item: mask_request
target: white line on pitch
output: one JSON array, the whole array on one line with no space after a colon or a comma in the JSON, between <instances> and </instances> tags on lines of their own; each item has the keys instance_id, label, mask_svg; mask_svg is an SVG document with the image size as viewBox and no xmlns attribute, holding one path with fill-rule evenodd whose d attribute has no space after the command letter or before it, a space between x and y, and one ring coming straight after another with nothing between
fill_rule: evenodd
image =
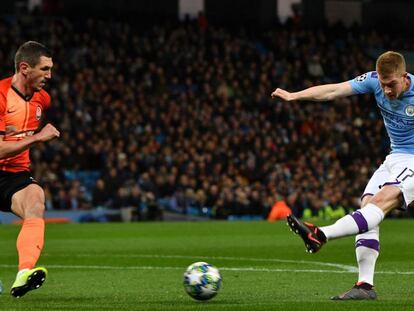
<instances>
[{"instance_id":1,"label":"white line on pitch","mask_svg":"<svg viewBox=\"0 0 414 311\"><path fill-rule=\"evenodd\" d=\"M207 256L191 255L193 256L183 255L172 255L130 254L88 254L74 254L70 257L97 257L97 256L109 258L111 257L122 258L151 258L164 259L162 258L171 259L189 259L201 261L201 259L205 258L211 260L227 260L242 261L265 262L276 262L283 263L302 264L317 265L327 267L332 267L336 268L341 269L348 272L358 272L358 269L354 266L333 263L325 262L312 261L300 260L290 260L271 258L260 258L238 257ZM55 257L60 256L67 257L67 254L48 254L46 253L41 256L46 256Z\"/></svg>"},{"instance_id":2,"label":"white line on pitch","mask_svg":"<svg viewBox=\"0 0 414 311\"><path fill-rule=\"evenodd\" d=\"M80 269L103 270L180 270L184 271L184 267L157 266L126 266L122 267L118 266L82 265L47 265L48 268L65 269ZM222 271L250 272L282 272L305 273L336 273L340 274L347 273L355 273L350 271L339 270L313 269L271 269L265 268L243 267L218 267ZM376 274L401 275L414 275L414 271L377 271ZM16 268L16 265L0 264L0 268Z\"/></svg>"},{"instance_id":3,"label":"white line on pitch","mask_svg":"<svg viewBox=\"0 0 414 311\"><path fill-rule=\"evenodd\" d=\"M116 266L85 265L84 265L47 265L48 268L65 269L80 269L103 270L181 270L185 271L185 267L155 266L126 266L122 267ZM283 272L318 273L352 273L348 271L338 270L333 270L295 269L276 269L260 268L246 267L234 268L226 267L219 267L220 271L258 272ZM0 263L0 267L5 268L15 268L15 265L1 264Z\"/></svg>"}]
</instances>

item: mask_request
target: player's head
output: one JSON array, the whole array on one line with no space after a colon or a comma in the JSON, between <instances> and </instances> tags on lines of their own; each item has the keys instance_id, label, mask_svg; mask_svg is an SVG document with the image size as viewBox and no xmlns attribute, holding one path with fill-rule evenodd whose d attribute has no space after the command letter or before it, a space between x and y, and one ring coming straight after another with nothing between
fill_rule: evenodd
<instances>
[{"instance_id":1,"label":"player's head","mask_svg":"<svg viewBox=\"0 0 414 311\"><path fill-rule=\"evenodd\" d=\"M29 87L34 91L40 91L51 77L51 70L53 66L52 57L51 52L43 45L34 41L28 41L21 45L18 49L15 55L15 72L24 76Z\"/></svg>"},{"instance_id":2,"label":"player's head","mask_svg":"<svg viewBox=\"0 0 414 311\"><path fill-rule=\"evenodd\" d=\"M392 100L396 99L406 90L407 84L407 80L406 63L403 55L397 52L389 51L380 55L377 60L376 65L376 70L378 74L379 81L384 92L387 97Z\"/></svg>"}]
</instances>

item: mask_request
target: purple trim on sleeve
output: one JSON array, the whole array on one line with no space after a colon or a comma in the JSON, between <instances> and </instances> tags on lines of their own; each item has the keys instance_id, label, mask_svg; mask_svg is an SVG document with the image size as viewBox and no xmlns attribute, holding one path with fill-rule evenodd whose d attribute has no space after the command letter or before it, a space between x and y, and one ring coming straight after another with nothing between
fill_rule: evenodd
<instances>
[{"instance_id":1,"label":"purple trim on sleeve","mask_svg":"<svg viewBox=\"0 0 414 311\"><path fill-rule=\"evenodd\" d=\"M380 244L379 246L379 241L374 239L360 239L356 241L355 248L362 246L369 248L370 248L379 252Z\"/></svg>"},{"instance_id":2,"label":"purple trim on sleeve","mask_svg":"<svg viewBox=\"0 0 414 311\"><path fill-rule=\"evenodd\" d=\"M361 196L360 200L362 201L365 196L369 195L373 196L375 194L371 193L365 193Z\"/></svg>"},{"instance_id":3,"label":"purple trim on sleeve","mask_svg":"<svg viewBox=\"0 0 414 311\"><path fill-rule=\"evenodd\" d=\"M396 185L400 184L400 181L395 181L397 182L387 182L382 185L382 187L388 185Z\"/></svg>"},{"instance_id":4,"label":"purple trim on sleeve","mask_svg":"<svg viewBox=\"0 0 414 311\"><path fill-rule=\"evenodd\" d=\"M359 229L359 233L363 233L368 231L368 225L366 220L363 215L358 211L356 211L352 213L351 216L353 218L357 225Z\"/></svg>"}]
</instances>

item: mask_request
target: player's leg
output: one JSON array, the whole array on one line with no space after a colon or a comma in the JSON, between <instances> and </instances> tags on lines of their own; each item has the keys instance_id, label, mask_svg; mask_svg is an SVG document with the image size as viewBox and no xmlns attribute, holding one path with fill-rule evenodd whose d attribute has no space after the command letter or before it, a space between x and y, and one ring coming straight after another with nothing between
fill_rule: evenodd
<instances>
[{"instance_id":1,"label":"player's leg","mask_svg":"<svg viewBox=\"0 0 414 311\"><path fill-rule=\"evenodd\" d=\"M301 236L304 241L308 252L315 253L328 241L337 238L364 233L378 226L384 218L385 214L393 209L401 206L402 201L401 190L395 186L388 185L383 187L378 193L373 196L372 201L362 208L337 220L333 225L321 227L317 227L312 224L304 223L292 215L287 218L288 224L293 231Z\"/></svg>"},{"instance_id":2,"label":"player's leg","mask_svg":"<svg viewBox=\"0 0 414 311\"><path fill-rule=\"evenodd\" d=\"M378 193L374 195L370 203L369 203L363 208L341 218L332 225L319 228L325 235L327 240L330 240L346 236L364 233L378 226L382 221L387 213L396 208L400 207L402 203L402 193L399 187L392 185L385 185Z\"/></svg>"},{"instance_id":3,"label":"player's leg","mask_svg":"<svg viewBox=\"0 0 414 311\"><path fill-rule=\"evenodd\" d=\"M359 271L358 280L357 284L366 283L373 287L374 283L374 274L376 261L379 255L380 244L379 239L379 225L367 232L356 235L355 240L355 247L356 255ZM379 189L378 184L381 184L381 180L386 180L386 178L382 178L382 176L386 176L388 172L380 172L381 167L373 176L367 186L362 199L361 206L362 208L372 201L373 195ZM374 184L372 191L370 190L372 184Z\"/></svg>"},{"instance_id":4,"label":"player's leg","mask_svg":"<svg viewBox=\"0 0 414 311\"><path fill-rule=\"evenodd\" d=\"M407 186L413 178L406 178L409 169L405 174L401 175L405 167L410 166L414 167L414 157L411 156L408 160L391 154L376 172L373 177L378 176L375 181L380 184L375 185L376 189L371 189L374 195L369 203L362 208L349 215L344 216L332 225L319 228L311 224L304 223L297 219L292 215L288 217L288 224L292 230L301 236L305 243L306 248L310 252L315 252L319 250L326 241L344 236L360 234L364 233L378 226L383 219L386 213L402 204L402 194L403 185ZM398 183L395 182L398 176L402 182ZM378 185L384 185L378 192ZM372 177L369 184L374 185ZM393 182L383 184L389 180ZM414 190L414 183L412 183L412 187ZM406 166L401 166L403 162Z\"/></svg>"},{"instance_id":5,"label":"player's leg","mask_svg":"<svg viewBox=\"0 0 414 311\"><path fill-rule=\"evenodd\" d=\"M358 267L358 281L351 289L338 295L331 297L332 300L369 300L376 299L377 297L374 287L374 278L375 266L379 253L379 227L377 227L368 231L368 232L356 235L355 244L355 249ZM379 182L376 180L380 179L381 175L387 175L386 171L381 174L381 170L379 168L373 176L367 186L362 199L361 207L363 207L371 201L374 192L378 191L378 187L371 187Z\"/></svg>"},{"instance_id":6,"label":"player's leg","mask_svg":"<svg viewBox=\"0 0 414 311\"><path fill-rule=\"evenodd\" d=\"M13 194L11 207L11 211L23 219L23 224L16 243L19 259L19 271L11 290L11 294L16 297L21 297L28 291L39 288L43 283L46 277L47 273L46 269L41 267L35 269L35 266L42 250L44 241L44 221L43 217L45 208L44 192L40 186L36 184L30 184Z\"/></svg>"}]
</instances>

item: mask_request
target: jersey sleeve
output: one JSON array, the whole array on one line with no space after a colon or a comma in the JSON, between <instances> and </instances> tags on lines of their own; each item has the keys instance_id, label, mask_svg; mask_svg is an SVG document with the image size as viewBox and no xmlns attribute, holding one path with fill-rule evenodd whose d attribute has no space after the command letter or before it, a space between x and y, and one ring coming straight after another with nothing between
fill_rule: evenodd
<instances>
[{"instance_id":1,"label":"jersey sleeve","mask_svg":"<svg viewBox=\"0 0 414 311\"><path fill-rule=\"evenodd\" d=\"M376 88L378 85L378 77L376 72L375 71L373 72L368 72L361 75L349 81L351 85L354 94L374 93Z\"/></svg>"}]
</instances>

